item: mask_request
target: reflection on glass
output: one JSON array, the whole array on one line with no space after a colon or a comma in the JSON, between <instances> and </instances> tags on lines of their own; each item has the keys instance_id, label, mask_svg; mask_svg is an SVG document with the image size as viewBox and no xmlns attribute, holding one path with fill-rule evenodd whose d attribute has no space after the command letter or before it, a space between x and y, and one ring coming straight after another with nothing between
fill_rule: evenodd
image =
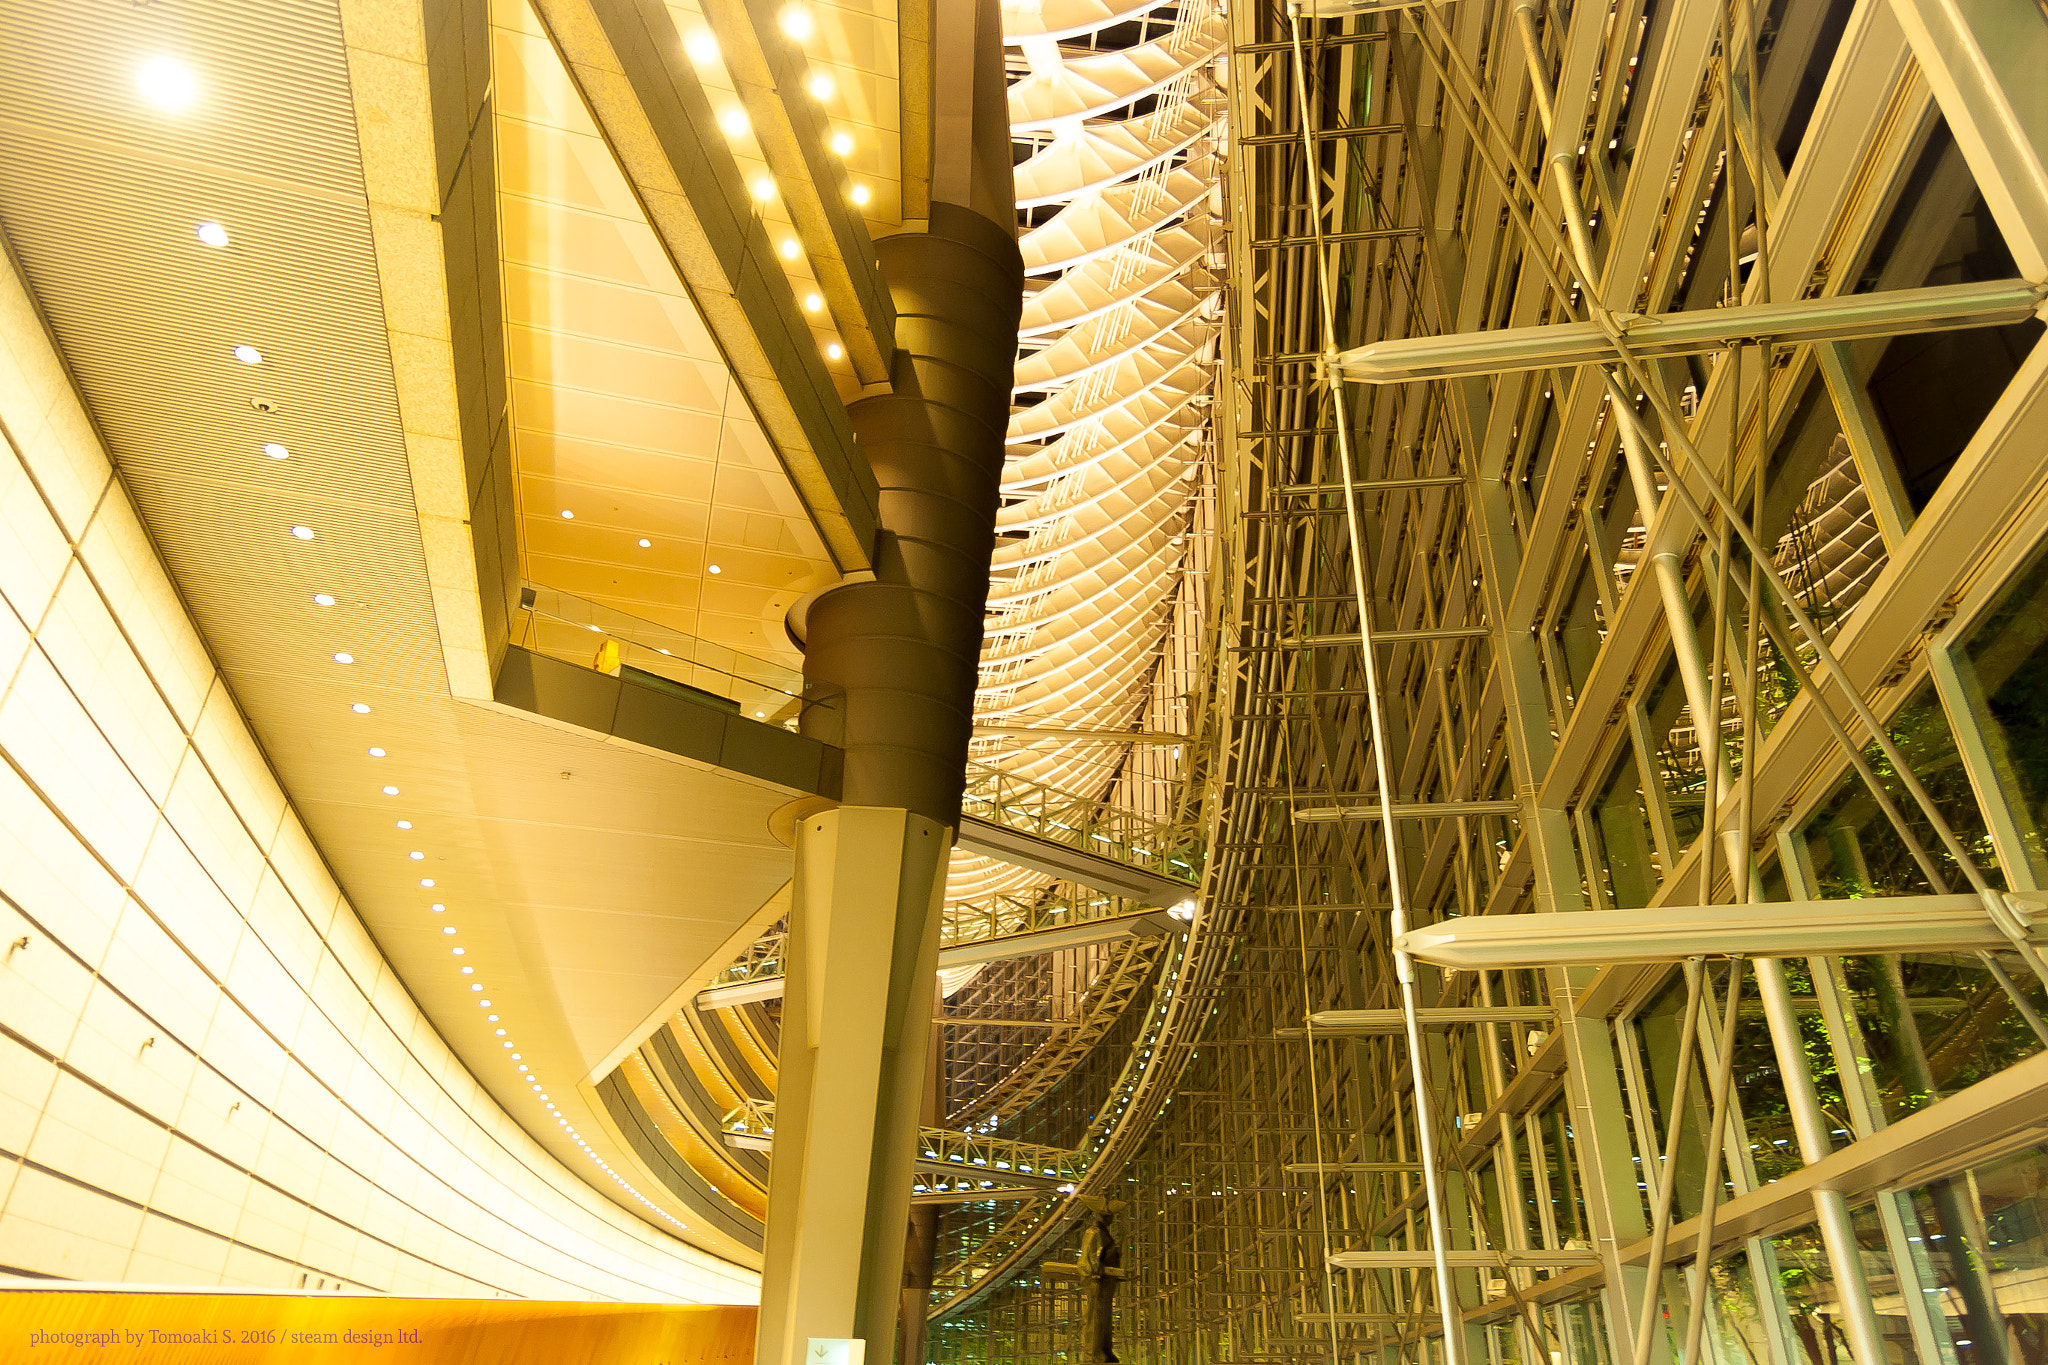
<instances>
[{"instance_id":1,"label":"reflection on glass","mask_svg":"<svg viewBox=\"0 0 2048 1365\"><path fill-rule=\"evenodd\" d=\"M1931 1184L1912 1193L1917 1225L1913 1231L1929 1262L1936 1282L1927 1301L1939 1304L1960 1365L2037 1365L2048 1358L2048 1148L2037 1147Z\"/></svg>"},{"instance_id":2,"label":"reflection on glass","mask_svg":"<svg viewBox=\"0 0 2048 1365\"><path fill-rule=\"evenodd\" d=\"M1640 783L1633 745L1625 741L1616 754L1607 776L1588 808L1592 843L1590 864L1601 880L1609 901L1616 909L1647 906L1661 882L1662 872L1651 837L1649 814Z\"/></svg>"},{"instance_id":3,"label":"reflection on glass","mask_svg":"<svg viewBox=\"0 0 2048 1365\"><path fill-rule=\"evenodd\" d=\"M1958 670L1979 724L2001 790L2019 828L2020 841L2037 884L2048 884L2048 853L2044 853L2040 829L2048 819L2048 556L2043 557L2004 590L1989 613L1971 630L1957 658Z\"/></svg>"}]
</instances>

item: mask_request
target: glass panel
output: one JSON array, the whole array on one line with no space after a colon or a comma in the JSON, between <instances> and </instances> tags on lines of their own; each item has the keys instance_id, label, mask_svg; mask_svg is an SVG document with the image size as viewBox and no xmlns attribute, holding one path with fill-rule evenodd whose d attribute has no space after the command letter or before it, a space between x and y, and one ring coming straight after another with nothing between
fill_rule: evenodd
<instances>
[{"instance_id":1,"label":"glass panel","mask_svg":"<svg viewBox=\"0 0 2048 1365\"><path fill-rule=\"evenodd\" d=\"M1625 742L1617 751L1606 779L1588 807L1592 866L1615 908L1634 908L1648 905L1663 876L1651 836L1648 813L1632 745Z\"/></svg>"},{"instance_id":2,"label":"glass panel","mask_svg":"<svg viewBox=\"0 0 2048 1365\"><path fill-rule=\"evenodd\" d=\"M2037 884L2048 885L2048 853L2044 853L2039 827L2048 819L2048 557L2043 557L2005 589L1990 612L1971 630L1957 656L1958 669L1969 693L2001 791L2019 827L2021 842Z\"/></svg>"},{"instance_id":3,"label":"glass panel","mask_svg":"<svg viewBox=\"0 0 2048 1365\"><path fill-rule=\"evenodd\" d=\"M1648 1149L1639 1153L1646 1212L1653 1206L1667 1132L1668 1113L1674 1089L1687 992L1683 975L1675 972L1665 987L1632 1017L1652 1121L1638 1124L1638 1141ZM1696 1043L1677 1155L1677 1169L1672 1208L1675 1221L1698 1213L1705 1169L1704 1149L1701 1138L1712 1116L1705 1072ZM1702 1000L1702 1013L1713 1007L1709 1001Z\"/></svg>"},{"instance_id":4,"label":"glass panel","mask_svg":"<svg viewBox=\"0 0 2048 1365\"><path fill-rule=\"evenodd\" d=\"M1848 1365L1854 1358L1840 1320L1842 1315L1831 1263L1817 1229L1810 1225L1768 1240L1763 1262L1772 1267L1783 1292L1798 1365ZM1909 1323L1890 1274L1891 1261L1874 1207L1867 1204L1851 1211L1858 1260L1873 1298L1888 1361L1906 1365L1917 1360Z\"/></svg>"},{"instance_id":5,"label":"glass panel","mask_svg":"<svg viewBox=\"0 0 2048 1365\"><path fill-rule=\"evenodd\" d=\"M2048 1177L2048 1148L2034 1148L1913 1191L1916 1232L1929 1258L1939 1292L1927 1296L1948 1320L1957 1359L1964 1365L2037 1365L2048 1358Z\"/></svg>"}]
</instances>

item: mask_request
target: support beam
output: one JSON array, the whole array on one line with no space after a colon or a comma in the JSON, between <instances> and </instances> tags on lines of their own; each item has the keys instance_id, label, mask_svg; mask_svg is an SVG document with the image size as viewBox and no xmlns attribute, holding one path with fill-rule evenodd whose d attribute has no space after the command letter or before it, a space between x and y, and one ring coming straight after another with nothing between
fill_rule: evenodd
<instances>
[{"instance_id":1,"label":"support beam","mask_svg":"<svg viewBox=\"0 0 2048 1365\"><path fill-rule=\"evenodd\" d=\"M2021 279L1893 291L1635 317L1623 324L1631 348L1646 361L1719 351L1733 344L1769 340L1786 345L1992 326L2024 320L2040 307L2044 287ZM1592 321L1377 342L1337 354L1333 364L1338 375L1353 382L1379 384L1474 377L1618 361L1607 335Z\"/></svg>"},{"instance_id":2,"label":"support beam","mask_svg":"<svg viewBox=\"0 0 2048 1365\"><path fill-rule=\"evenodd\" d=\"M1825 901L1772 902L1749 905L1665 906L1652 909L1457 919L1400 934L1395 946L1417 958L1443 966L1476 969L1633 962L1677 962L1696 955L1770 957L1880 954L2005 948L2009 944L1976 895L1960 894ZM2048 940L2048 892L2006 894L2006 907L2036 941Z\"/></svg>"},{"instance_id":3,"label":"support beam","mask_svg":"<svg viewBox=\"0 0 2048 1365\"><path fill-rule=\"evenodd\" d=\"M1531 1268L1549 1269L1597 1265L1598 1253L1591 1251L1448 1250L1442 1254L1452 1267L1462 1269ZM1430 1251L1372 1250L1346 1250L1330 1253L1327 1264L1333 1269L1356 1270L1429 1269L1435 1265L1435 1253Z\"/></svg>"},{"instance_id":4,"label":"support beam","mask_svg":"<svg viewBox=\"0 0 2048 1365\"><path fill-rule=\"evenodd\" d=\"M1394 819L1454 818L1522 814L1521 803L1510 800L1477 800L1427 803L1395 803L1392 809ZM1381 806L1367 805L1297 808L1292 812L1295 823L1334 823L1346 821L1378 821L1382 814Z\"/></svg>"},{"instance_id":5,"label":"support beam","mask_svg":"<svg viewBox=\"0 0 2048 1365\"><path fill-rule=\"evenodd\" d=\"M1402 1033L1405 1027L1404 1012L1399 1009L1322 1010L1309 1016L1307 1032L1310 1037L1332 1038L1392 1035ZM1440 1030L1456 1025L1556 1023L1557 1011L1548 1007L1425 1007L1415 1011L1421 1028ZM1302 1036L1303 1029L1276 1030L1276 1036Z\"/></svg>"}]
</instances>

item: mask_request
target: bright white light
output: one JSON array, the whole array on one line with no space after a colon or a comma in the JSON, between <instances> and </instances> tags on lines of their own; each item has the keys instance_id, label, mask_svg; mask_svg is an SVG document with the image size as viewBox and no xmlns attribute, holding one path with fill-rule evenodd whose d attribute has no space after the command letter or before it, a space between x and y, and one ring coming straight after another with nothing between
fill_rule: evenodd
<instances>
[{"instance_id":1,"label":"bright white light","mask_svg":"<svg viewBox=\"0 0 2048 1365\"><path fill-rule=\"evenodd\" d=\"M211 247L224 248L230 243L230 237L224 226L217 222L209 221L198 224L195 230L198 240Z\"/></svg>"},{"instance_id":2,"label":"bright white light","mask_svg":"<svg viewBox=\"0 0 2048 1365\"><path fill-rule=\"evenodd\" d=\"M822 308L823 302L821 296L815 292L807 293L802 303L806 311L817 312Z\"/></svg>"},{"instance_id":3,"label":"bright white light","mask_svg":"<svg viewBox=\"0 0 2048 1365\"><path fill-rule=\"evenodd\" d=\"M751 189L753 196L757 201L766 202L774 197L776 187L772 178L764 175L756 179L752 184Z\"/></svg>"},{"instance_id":4,"label":"bright white light","mask_svg":"<svg viewBox=\"0 0 2048 1365\"><path fill-rule=\"evenodd\" d=\"M716 60L719 54L719 46L714 36L706 29L697 29L685 41L686 52L692 61L701 64L707 64Z\"/></svg>"},{"instance_id":5,"label":"bright white light","mask_svg":"<svg viewBox=\"0 0 2048 1365\"><path fill-rule=\"evenodd\" d=\"M1183 921L1192 921L1196 914L1199 905L1191 897L1176 904L1168 909L1168 915Z\"/></svg>"},{"instance_id":6,"label":"bright white light","mask_svg":"<svg viewBox=\"0 0 2048 1365\"><path fill-rule=\"evenodd\" d=\"M334 661L340 664L351 664L355 661L353 655L345 652L336 652L332 657Z\"/></svg>"},{"instance_id":7,"label":"bright white light","mask_svg":"<svg viewBox=\"0 0 2048 1365\"><path fill-rule=\"evenodd\" d=\"M374 758L380 758L386 756L386 750L381 747L373 746L367 750L368 755Z\"/></svg>"},{"instance_id":8,"label":"bright white light","mask_svg":"<svg viewBox=\"0 0 2048 1365\"><path fill-rule=\"evenodd\" d=\"M289 450L282 443L270 442L262 446L263 453L268 457L274 460L282 460L288 458Z\"/></svg>"},{"instance_id":9,"label":"bright white light","mask_svg":"<svg viewBox=\"0 0 2048 1365\"><path fill-rule=\"evenodd\" d=\"M411 860L423 860L425 855L422 851L411 851L408 855Z\"/></svg>"},{"instance_id":10,"label":"bright white light","mask_svg":"<svg viewBox=\"0 0 2048 1365\"><path fill-rule=\"evenodd\" d=\"M357 714L369 714L372 708L368 705L363 703L356 703L351 705L351 710Z\"/></svg>"},{"instance_id":11,"label":"bright white light","mask_svg":"<svg viewBox=\"0 0 2048 1365\"><path fill-rule=\"evenodd\" d=\"M193 71L169 56L158 56L144 63L137 71L137 85L146 100L160 108L174 111L186 108L196 99L199 84Z\"/></svg>"},{"instance_id":12,"label":"bright white light","mask_svg":"<svg viewBox=\"0 0 2048 1365\"><path fill-rule=\"evenodd\" d=\"M841 359L844 353L841 345L836 342L832 342L826 347L828 358L834 361Z\"/></svg>"},{"instance_id":13,"label":"bright white light","mask_svg":"<svg viewBox=\"0 0 2048 1365\"><path fill-rule=\"evenodd\" d=\"M295 525L290 528L290 533L294 538L305 541L315 538L315 532L309 527L302 525Z\"/></svg>"},{"instance_id":14,"label":"bright white light","mask_svg":"<svg viewBox=\"0 0 2048 1365\"><path fill-rule=\"evenodd\" d=\"M570 520L574 519L574 511L567 509L563 509L560 513L561 519Z\"/></svg>"},{"instance_id":15,"label":"bright white light","mask_svg":"<svg viewBox=\"0 0 2048 1365\"><path fill-rule=\"evenodd\" d=\"M842 131L833 134L829 141L829 145L832 151L843 158L851 154L854 147L853 139L850 134Z\"/></svg>"},{"instance_id":16,"label":"bright white light","mask_svg":"<svg viewBox=\"0 0 2048 1365\"><path fill-rule=\"evenodd\" d=\"M637 542L638 547L643 548L651 548L651 540L644 538L640 538Z\"/></svg>"},{"instance_id":17,"label":"bright white light","mask_svg":"<svg viewBox=\"0 0 2048 1365\"><path fill-rule=\"evenodd\" d=\"M707 566L707 571L713 575L717 575L722 572L721 567L716 564L711 564Z\"/></svg>"},{"instance_id":18,"label":"bright white light","mask_svg":"<svg viewBox=\"0 0 2048 1365\"><path fill-rule=\"evenodd\" d=\"M866 206L871 200L871 192L866 185L855 183L850 190L850 196L852 203L856 206Z\"/></svg>"},{"instance_id":19,"label":"bright white light","mask_svg":"<svg viewBox=\"0 0 2048 1365\"><path fill-rule=\"evenodd\" d=\"M451 949L451 955L458 956L464 955L467 951L463 948L458 946Z\"/></svg>"},{"instance_id":20,"label":"bright white light","mask_svg":"<svg viewBox=\"0 0 2048 1365\"><path fill-rule=\"evenodd\" d=\"M323 593L316 593L313 597L314 604L324 607L330 607L336 604L336 600L331 594Z\"/></svg>"},{"instance_id":21,"label":"bright white light","mask_svg":"<svg viewBox=\"0 0 2048 1365\"><path fill-rule=\"evenodd\" d=\"M232 351L234 358L243 363L253 365L261 363L263 357L261 352L255 347L245 344L239 344L234 347Z\"/></svg>"},{"instance_id":22,"label":"bright white light","mask_svg":"<svg viewBox=\"0 0 2048 1365\"><path fill-rule=\"evenodd\" d=\"M400 820L396 822L396 828L403 830L410 830L413 826L413 822L406 820Z\"/></svg>"},{"instance_id":23,"label":"bright white light","mask_svg":"<svg viewBox=\"0 0 2048 1365\"><path fill-rule=\"evenodd\" d=\"M423 888L432 888L435 884L434 879L430 878L421 878L418 884Z\"/></svg>"},{"instance_id":24,"label":"bright white light","mask_svg":"<svg viewBox=\"0 0 2048 1365\"><path fill-rule=\"evenodd\" d=\"M798 242L793 238L785 238L780 245L780 253L785 259L792 260L797 258L800 248Z\"/></svg>"},{"instance_id":25,"label":"bright white light","mask_svg":"<svg viewBox=\"0 0 2048 1365\"><path fill-rule=\"evenodd\" d=\"M784 6L779 21L782 31L792 40L800 42L807 40L812 34L814 27L811 15L805 6L798 4Z\"/></svg>"},{"instance_id":26,"label":"bright white light","mask_svg":"<svg viewBox=\"0 0 2048 1365\"><path fill-rule=\"evenodd\" d=\"M460 974L467 975L473 974L474 968L470 966L465 966L460 969Z\"/></svg>"},{"instance_id":27,"label":"bright white light","mask_svg":"<svg viewBox=\"0 0 2048 1365\"><path fill-rule=\"evenodd\" d=\"M821 72L815 74L808 80L807 87L810 94L819 101L829 100L835 92L835 83L829 74Z\"/></svg>"},{"instance_id":28,"label":"bright white light","mask_svg":"<svg viewBox=\"0 0 2048 1365\"><path fill-rule=\"evenodd\" d=\"M470 989L474 992L479 992L483 990L482 984L471 984ZM478 1002L482 1006L488 1006L490 1002L486 1000Z\"/></svg>"},{"instance_id":29,"label":"bright white light","mask_svg":"<svg viewBox=\"0 0 2048 1365\"><path fill-rule=\"evenodd\" d=\"M744 111L737 106L730 106L719 114L718 121L720 128L729 137L736 138L745 134L749 126L748 118Z\"/></svg>"},{"instance_id":30,"label":"bright white light","mask_svg":"<svg viewBox=\"0 0 2048 1365\"><path fill-rule=\"evenodd\" d=\"M394 786L386 786L381 788L382 794L389 796L395 796L399 794L399 789Z\"/></svg>"}]
</instances>

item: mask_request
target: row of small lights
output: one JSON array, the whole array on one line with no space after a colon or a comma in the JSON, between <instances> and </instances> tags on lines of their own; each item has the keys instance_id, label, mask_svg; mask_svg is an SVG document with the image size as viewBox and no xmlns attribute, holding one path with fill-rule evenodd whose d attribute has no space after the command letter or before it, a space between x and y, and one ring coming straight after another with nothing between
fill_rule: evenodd
<instances>
[{"instance_id":1,"label":"row of small lights","mask_svg":"<svg viewBox=\"0 0 2048 1365\"><path fill-rule=\"evenodd\" d=\"M521 1082L586 1156L644 1206L680 1230L687 1227L640 1193L594 1151L574 1126L561 1114L503 1026L493 1030ZM191 70L172 58L160 56L143 63L137 75L139 89L146 100L160 108L175 111L189 107L199 95L199 82ZM195 226L195 237L205 248L226 249L233 240L225 224L208 220ZM251 366L263 363L264 357L257 347L244 343L231 347L232 359ZM273 461L289 459L290 450L278 441L263 442L261 452ZM314 529L306 525L291 525L288 534L304 543L318 538ZM316 592L311 597L317 607L333 607L338 600L332 593ZM354 654L339 650L330 656L336 664L350 665L356 662ZM368 703L357 701L349 707L355 715L369 715L373 709ZM388 756L385 747L371 745L365 752L373 760ZM410 819L397 819L396 829L410 832L415 826ZM411 850L406 855L409 861L425 861L425 850ZM380 789L384 796L399 796L399 787L384 784ZM459 976L474 977L475 967L466 964L459 966ZM467 990L481 996L485 989L483 983L471 981ZM418 886L430 890L437 884L432 877L422 877ZM433 914L446 914L447 905L437 902L430 905ZM464 946L451 946L451 957L467 956ZM456 927L444 924L441 933L446 936L456 936ZM480 997L478 1007L490 1010L494 1002ZM489 1013L487 1023L500 1024L500 1014Z\"/></svg>"},{"instance_id":2,"label":"row of small lights","mask_svg":"<svg viewBox=\"0 0 2048 1365\"><path fill-rule=\"evenodd\" d=\"M816 26L807 5L787 4L778 15L778 25L787 39L800 44L812 37ZM713 33L700 27L685 39L684 48L694 64L702 68L719 60L719 46ZM743 108L733 103L717 114L718 125L730 140L745 137L751 124ZM833 97L837 87L829 73L815 72L806 83L807 92L822 105ZM748 186L753 199L764 207L773 200L778 190L773 176L763 171ZM851 134L842 129L833 132L827 140L830 150L843 160L851 156L856 146ZM802 254L801 245L793 235L784 237L776 248L784 260L794 265ZM873 194L868 186L856 180L849 189L848 198L857 209L869 206ZM825 304L818 291L805 291L801 302L806 313L821 313ZM833 339L824 349L829 360L839 361L845 353L840 343Z\"/></svg>"}]
</instances>

